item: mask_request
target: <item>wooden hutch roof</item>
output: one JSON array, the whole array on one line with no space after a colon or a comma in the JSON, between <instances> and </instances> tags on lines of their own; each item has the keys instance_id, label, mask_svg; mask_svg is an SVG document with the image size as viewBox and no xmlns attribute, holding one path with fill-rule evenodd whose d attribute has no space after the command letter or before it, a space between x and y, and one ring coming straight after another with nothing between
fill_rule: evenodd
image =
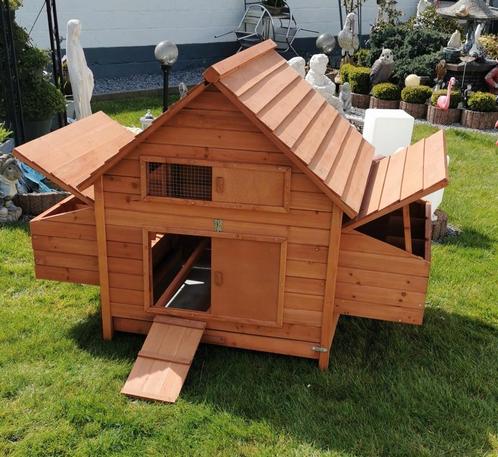
<instances>
[{"instance_id":1,"label":"wooden hutch roof","mask_svg":"<svg viewBox=\"0 0 498 457\"><path fill-rule=\"evenodd\" d=\"M88 203L93 203L93 184L95 180L123 158L137 145L149 137L211 84L215 86L306 174L316 183L318 187L352 219L347 223L353 228L447 185L446 151L443 132L438 133L390 157L374 160L373 147L363 139L360 133L316 92L275 50L276 44L269 40L230 57L208 68L204 74L205 80L153 122L152 126L136 136L102 113L97 113L46 136L16 148L15 155L37 170L45 174L53 181Z\"/></svg>"}]
</instances>

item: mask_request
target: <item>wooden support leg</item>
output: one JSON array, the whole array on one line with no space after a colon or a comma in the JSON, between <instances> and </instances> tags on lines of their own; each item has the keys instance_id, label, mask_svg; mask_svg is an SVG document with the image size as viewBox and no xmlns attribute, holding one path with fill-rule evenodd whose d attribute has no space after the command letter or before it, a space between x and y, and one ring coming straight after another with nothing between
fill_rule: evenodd
<instances>
[{"instance_id":1,"label":"wooden support leg","mask_svg":"<svg viewBox=\"0 0 498 457\"><path fill-rule=\"evenodd\" d=\"M327 352L320 353L319 360L319 368L321 371L325 371L328 369L332 344L338 322L340 315L339 313L335 313L333 317L332 324L330 343L327 349Z\"/></svg>"},{"instance_id":2,"label":"wooden support leg","mask_svg":"<svg viewBox=\"0 0 498 457\"><path fill-rule=\"evenodd\" d=\"M403 222L404 230L405 246L405 250L410 253L412 253L412 244L411 229L410 212L409 205L407 205L403 207Z\"/></svg>"}]
</instances>

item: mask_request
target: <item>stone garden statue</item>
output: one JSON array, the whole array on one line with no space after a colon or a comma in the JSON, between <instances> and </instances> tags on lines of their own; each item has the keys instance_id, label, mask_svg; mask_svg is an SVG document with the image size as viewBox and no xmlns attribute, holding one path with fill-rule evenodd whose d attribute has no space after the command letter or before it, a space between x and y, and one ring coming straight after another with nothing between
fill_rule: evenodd
<instances>
[{"instance_id":1,"label":"stone garden statue","mask_svg":"<svg viewBox=\"0 0 498 457\"><path fill-rule=\"evenodd\" d=\"M356 15L353 11L346 16L345 23L343 29L339 33L337 39L338 43L342 50L342 55L346 62L347 61L351 60L355 52L359 47L359 40L358 35L355 29L356 21Z\"/></svg>"},{"instance_id":2,"label":"stone garden statue","mask_svg":"<svg viewBox=\"0 0 498 457\"><path fill-rule=\"evenodd\" d=\"M22 212L21 208L15 206L12 200L17 193L17 183L22 174L22 172L15 158L14 158L9 154L2 154L0 157L0 222L12 222L17 221L20 217Z\"/></svg>"},{"instance_id":3,"label":"stone garden statue","mask_svg":"<svg viewBox=\"0 0 498 457\"><path fill-rule=\"evenodd\" d=\"M343 112L342 104L338 97L335 96L336 87L334 83L325 75L329 61L329 58L324 54L314 54L310 60L310 69L306 76L306 81L326 99L328 103L338 110L341 114Z\"/></svg>"},{"instance_id":4,"label":"stone garden statue","mask_svg":"<svg viewBox=\"0 0 498 457\"><path fill-rule=\"evenodd\" d=\"M180 99L181 99L185 98L188 94L188 89L187 85L183 82L180 82L179 87L178 85L179 95Z\"/></svg>"},{"instance_id":5,"label":"stone garden statue","mask_svg":"<svg viewBox=\"0 0 498 457\"><path fill-rule=\"evenodd\" d=\"M379 83L388 82L394 70L394 59L392 50L387 48L383 48L380 56L374 63L371 69L370 76L370 81L372 85L378 84Z\"/></svg>"},{"instance_id":6,"label":"stone garden statue","mask_svg":"<svg viewBox=\"0 0 498 457\"><path fill-rule=\"evenodd\" d=\"M305 78L305 60L303 57L297 56L288 60L288 64L295 70L299 73L301 77Z\"/></svg>"},{"instance_id":7,"label":"stone garden statue","mask_svg":"<svg viewBox=\"0 0 498 457\"><path fill-rule=\"evenodd\" d=\"M92 97L94 86L94 79L92 71L88 68L84 52L80 42L81 25L79 20L73 19L67 22L67 47L66 52L69 77L71 84L75 106L76 119L79 120L92 114L90 102Z\"/></svg>"},{"instance_id":8,"label":"stone garden statue","mask_svg":"<svg viewBox=\"0 0 498 457\"><path fill-rule=\"evenodd\" d=\"M453 32L447 44L447 47L453 49L460 49L462 46L461 34L459 30L458 29Z\"/></svg>"},{"instance_id":9,"label":"stone garden statue","mask_svg":"<svg viewBox=\"0 0 498 457\"><path fill-rule=\"evenodd\" d=\"M352 105L352 96L350 84L349 82L345 82L342 86L340 91L339 98L342 104L343 109L345 113L347 113L351 111Z\"/></svg>"},{"instance_id":10,"label":"stone garden statue","mask_svg":"<svg viewBox=\"0 0 498 457\"><path fill-rule=\"evenodd\" d=\"M477 59L482 59L484 56L484 50L482 46L479 41L481 36L484 25L483 23L479 23L476 28L476 29L474 33L474 38L472 46L469 51L469 56L474 57Z\"/></svg>"}]
</instances>

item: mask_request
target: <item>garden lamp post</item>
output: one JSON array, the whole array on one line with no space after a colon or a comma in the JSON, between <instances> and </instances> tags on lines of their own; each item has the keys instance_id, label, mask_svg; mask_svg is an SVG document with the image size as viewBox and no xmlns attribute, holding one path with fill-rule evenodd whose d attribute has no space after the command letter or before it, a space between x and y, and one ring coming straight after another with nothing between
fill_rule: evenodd
<instances>
[{"instance_id":1,"label":"garden lamp post","mask_svg":"<svg viewBox=\"0 0 498 457\"><path fill-rule=\"evenodd\" d=\"M169 74L172 66L177 60L178 56L178 49L175 43L166 40L159 43L156 45L154 53L156 59L160 62L163 73L163 112L167 111L168 107Z\"/></svg>"}]
</instances>

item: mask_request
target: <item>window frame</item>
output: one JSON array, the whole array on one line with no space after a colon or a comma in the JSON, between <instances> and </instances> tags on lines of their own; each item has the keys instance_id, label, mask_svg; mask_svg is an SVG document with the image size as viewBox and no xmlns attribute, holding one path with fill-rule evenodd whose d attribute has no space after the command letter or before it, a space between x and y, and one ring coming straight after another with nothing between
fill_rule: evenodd
<instances>
[{"instance_id":1,"label":"window frame","mask_svg":"<svg viewBox=\"0 0 498 457\"><path fill-rule=\"evenodd\" d=\"M174 158L148 155L140 157L140 189L141 199L145 201L167 203L194 206L203 206L223 208L244 209L248 209L275 212L289 212L290 207L291 187L291 167L275 165L219 162L208 160L203 160L183 158ZM157 163L188 165L207 166L213 168L213 178L215 168L236 168L248 170L263 171L270 171L283 173L284 177L283 194L283 206L276 206L246 203L221 202L213 200L190 199L171 197L148 195L147 169L150 162Z\"/></svg>"}]
</instances>

